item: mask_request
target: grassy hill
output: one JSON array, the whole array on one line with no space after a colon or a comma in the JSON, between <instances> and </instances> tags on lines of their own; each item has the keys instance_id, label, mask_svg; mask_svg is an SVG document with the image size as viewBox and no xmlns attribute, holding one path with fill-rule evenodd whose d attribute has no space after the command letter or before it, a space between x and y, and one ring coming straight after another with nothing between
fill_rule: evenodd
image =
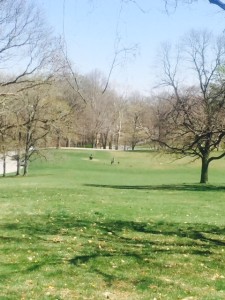
<instances>
[{"instance_id":1,"label":"grassy hill","mask_svg":"<svg viewBox=\"0 0 225 300\"><path fill-rule=\"evenodd\" d=\"M197 299L212 300L225 299L225 195L225 161L221 160L212 165L209 175L211 185L199 185L200 164L187 159L177 160L151 152L119 152L82 150L51 150L48 155L48 160L35 160L31 165L29 177L14 177L0 178L0 299L130 299ZM95 159L88 160L91 153ZM114 156L115 163L111 165L111 161Z\"/></svg>"}]
</instances>

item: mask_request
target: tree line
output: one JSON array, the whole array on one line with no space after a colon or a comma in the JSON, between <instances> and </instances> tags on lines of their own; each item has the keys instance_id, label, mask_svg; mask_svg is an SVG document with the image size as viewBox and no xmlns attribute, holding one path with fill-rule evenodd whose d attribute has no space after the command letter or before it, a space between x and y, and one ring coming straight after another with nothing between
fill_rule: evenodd
<instances>
[{"instance_id":1,"label":"tree line","mask_svg":"<svg viewBox=\"0 0 225 300\"><path fill-rule=\"evenodd\" d=\"M113 149L129 149L134 150L137 145L147 145L154 149L175 153L180 156L190 156L201 159L202 164L200 182L205 184L208 180L208 169L211 162L220 159L225 156L224 146L225 126L225 41L224 36L214 37L211 33L204 31L192 31L184 37L176 47L167 43L162 45L158 62L158 89L147 96L137 92L127 96L120 95L109 83L102 73L96 70L89 74L84 75L76 73L63 48L63 44L60 39L55 38L48 28L37 7L24 0L1 0L0 13L0 149L3 162L3 176L5 175L7 155L12 154L17 163L17 175L19 175L23 164L23 175L27 174L30 160L35 153L40 153L39 149L51 147L97 147Z\"/></svg>"}]
</instances>

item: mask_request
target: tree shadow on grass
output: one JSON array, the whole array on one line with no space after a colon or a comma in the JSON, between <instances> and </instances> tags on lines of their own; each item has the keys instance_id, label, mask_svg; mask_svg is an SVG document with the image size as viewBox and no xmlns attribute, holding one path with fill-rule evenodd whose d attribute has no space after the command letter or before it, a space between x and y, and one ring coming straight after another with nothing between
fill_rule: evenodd
<instances>
[{"instance_id":1,"label":"tree shadow on grass","mask_svg":"<svg viewBox=\"0 0 225 300\"><path fill-rule=\"evenodd\" d=\"M112 222L103 222L95 224L99 230L104 234L97 237L98 242L92 245L91 249L83 255L76 255L68 261L78 269L82 264L88 267L90 271L102 276L109 286L116 280L124 280L121 272L113 271L107 266L113 261L117 262L121 261L128 261L131 268L139 266L138 269L153 268L160 269L165 268L165 261L175 260L178 264L181 257L188 257L188 260L192 260L196 263L199 259L202 261L211 262L219 265L221 257L217 257L216 253L221 252L225 245L223 238L225 231L225 227L220 227L201 224L178 224L162 222L155 223L116 221ZM97 244L102 241L104 246L100 250ZM87 227L92 224L86 224Z\"/></svg>"},{"instance_id":2,"label":"tree shadow on grass","mask_svg":"<svg viewBox=\"0 0 225 300\"><path fill-rule=\"evenodd\" d=\"M157 185L110 185L90 184L85 184L85 186L89 187L104 188L117 189L138 190L158 190L179 191L225 191L225 185L218 186L214 185L204 184L173 184L165 185L167 184Z\"/></svg>"},{"instance_id":3,"label":"tree shadow on grass","mask_svg":"<svg viewBox=\"0 0 225 300\"><path fill-rule=\"evenodd\" d=\"M25 269L24 266L18 267L18 272L24 273L38 272L50 265L60 267L61 264L65 265L65 261L58 253L68 253L68 250L75 245L80 244L78 251L70 254L71 258L67 258L67 263L78 269L84 264L89 272L102 276L105 281L110 285L116 279L122 280L121 273L116 270L110 271L108 266L112 260L120 261L122 260L131 262L131 268L138 265L140 269L148 267L148 260L150 260L151 267L161 268L161 261L172 259L186 255L193 257L202 257L202 261L211 256L212 265L215 259L219 266L219 258L216 253L221 252L225 245L224 237L225 233L225 228L214 225L204 224L195 224L160 222L141 222L117 220L107 220L102 217L94 219L76 219L68 213L59 213L61 214L44 215L36 216L36 218L25 217L18 223L5 223L0 226L0 230L7 235L0 235L0 241L2 245L2 249L6 249L9 254L10 247L13 256L14 250L13 245L20 244L25 254L30 249L32 240L32 246L40 252L40 260L36 263L30 263ZM11 276L15 276L15 271L9 272L3 276L4 280ZM54 240L54 236L61 236L61 241ZM75 235L77 240L72 240Z\"/></svg>"},{"instance_id":4,"label":"tree shadow on grass","mask_svg":"<svg viewBox=\"0 0 225 300\"><path fill-rule=\"evenodd\" d=\"M214 238L209 238L208 235L223 236L225 235L225 227L216 225L196 223L172 223L164 221L150 222L141 222L117 220L108 220L104 219L104 216L93 219L75 219L74 216L66 213L59 213L61 214L44 215L36 216L35 220L31 217L24 218L20 222L0 224L0 230L7 231L8 235L0 235L0 239L3 241L19 241L24 239L23 234L37 239L46 235L66 235L75 230L76 234L78 230L85 228L85 232L91 236L94 232L100 232L99 238L111 235L123 240L125 238L120 234L127 231L133 234L137 234L139 233L164 236L164 237L175 236L181 238L188 238L193 241L198 240L209 243L216 246L225 246L225 242L222 240L218 240ZM9 236L11 230L18 233L16 236ZM65 229L65 233L61 231ZM84 231L81 235L85 235Z\"/></svg>"}]
</instances>

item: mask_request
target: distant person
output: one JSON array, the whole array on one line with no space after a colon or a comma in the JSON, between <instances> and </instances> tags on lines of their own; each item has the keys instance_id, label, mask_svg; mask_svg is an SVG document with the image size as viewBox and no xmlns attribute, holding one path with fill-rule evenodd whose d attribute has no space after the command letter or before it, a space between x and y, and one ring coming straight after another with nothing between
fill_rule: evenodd
<instances>
[{"instance_id":1,"label":"distant person","mask_svg":"<svg viewBox=\"0 0 225 300\"><path fill-rule=\"evenodd\" d=\"M114 161L114 156L111 161L111 165L114 164L115 160Z\"/></svg>"},{"instance_id":2,"label":"distant person","mask_svg":"<svg viewBox=\"0 0 225 300\"><path fill-rule=\"evenodd\" d=\"M93 159L93 155L92 154L89 156L89 160L92 160Z\"/></svg>"}]
</instances>

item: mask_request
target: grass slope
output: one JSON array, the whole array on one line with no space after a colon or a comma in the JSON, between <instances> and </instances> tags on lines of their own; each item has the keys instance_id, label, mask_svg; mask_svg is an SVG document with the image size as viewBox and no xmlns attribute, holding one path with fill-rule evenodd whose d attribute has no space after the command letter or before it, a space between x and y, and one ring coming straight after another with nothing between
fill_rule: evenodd
<instances>
[{"instance_id":1,"label":"grass slope","mask_svg":"<svg viewBox=\"0 0 225 300\"><path fill-rule=\"evenodd\" d=\"M101 299L158 299L214 300L225 299L225 213L225 186L224 161L214 164L210 171L211 185L202 186L198 184L199 167L198 163L189 163L188 159L171 162L168 157L146 152L72 151L51 151L48 161L36 161L32 164L29 177L9 177L0 179L0 299ZM88 158L91 152L94 158L91 162ZM111 165L111 158L115 156L115 163Z\"/></svg>"}]
</instances>

